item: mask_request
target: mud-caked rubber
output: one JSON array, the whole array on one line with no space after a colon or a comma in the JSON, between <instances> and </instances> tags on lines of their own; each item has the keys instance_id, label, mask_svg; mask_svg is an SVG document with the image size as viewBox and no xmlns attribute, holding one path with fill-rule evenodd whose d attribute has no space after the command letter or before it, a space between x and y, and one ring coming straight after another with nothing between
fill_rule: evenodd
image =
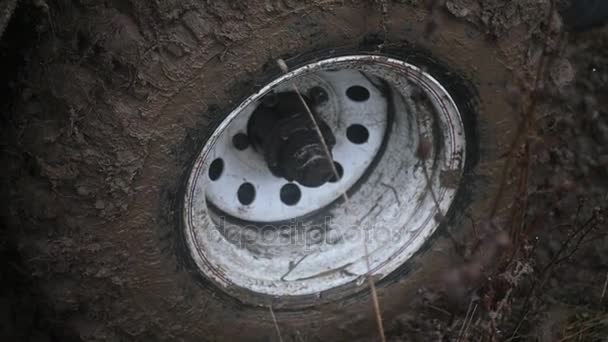
<instances>
[{"instance_id":1,"label":"mud-caked rubber","mask_svg":"<svg viewBox=\"0 0 608 342\"><path fill-rule=\"evenodd\" d=\"M131 1L121 2L63 1L67 10L53 12L53 37L35 48L25 79L5 140L11 151L3 155L6 175L3 181L10 194L6 220L26 266L55 314L83 340L123 341L279 340L269 308L246 305L218 290L193 267L183 244L180 218L184 184L195 157L214 128L233 107L279 72L274 61L281 57L293 66L342 51L386 53L424 67L451 91L465 116L472 156L459 199L446 221L425 248L388 279L377 286L384 320L420 305L419 290L439 286L443 275L463 260L451 239L467 240L473 228L464 213L479 220L491 211L491 199L497 190L504 159L519 119L512 107L507 85L512 79L496 46L470 25L438 10L430 21L427 7L396 0L383 2L318 0L304 1ZM374 316L368 290L344 298L296 310L273 309L285 340L346 340L353 336L376 335Z\"/></svg>"}]
</instances>

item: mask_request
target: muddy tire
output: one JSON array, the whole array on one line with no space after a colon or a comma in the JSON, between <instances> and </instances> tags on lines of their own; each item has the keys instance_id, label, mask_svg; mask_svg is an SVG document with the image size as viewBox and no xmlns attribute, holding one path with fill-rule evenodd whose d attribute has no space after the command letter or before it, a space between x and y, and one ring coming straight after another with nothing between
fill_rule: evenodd
<instances>
[{"instance_id":1,"label":"muddy tire","mask_svg":"<svg viewBox=\"0 0 608 342\"><path fill-rule=\"evenodd\" d=\"M77 6L65 1L65 10L54 14L54 38L34 50L7 138L12 149L4 165L12 165L5 187L11 190L9 219L12 237L54 313L77 335L86 340L277 340L276 331L268 307L247 304L225 293L199 273L185 248L181 218L185 185L198 152L228 112L266 81L281 74L273 61L283 57L292 68L320 57L352 52L385 54L422 66L449 89L464 117L468 140L466 172L455 203L433 238L408 262L377 284L383 316L387 323L396 314L422 305L421 290L441 287L446 275L464 260L458 243L473 239L472 222L485 220L494 210L492 201L498 188L503 160L517 123L506 86L512 77L501 61L498 49L473 27L440 11L434 12L431 26L427 9L400 1L387 3L388 10L375 2L309 1L251 1L204 5L198 2L168 1L153 5L147 1L131 1L125 6L105 7L81 1ZM284 310L277 304L274 312L285 340L310 339L334 340L376 333L370 295L365 288L338 299L324 298L319 304ZM502 208L498 208L493 222L500 227Z\"/></svg>"}]
</instances>

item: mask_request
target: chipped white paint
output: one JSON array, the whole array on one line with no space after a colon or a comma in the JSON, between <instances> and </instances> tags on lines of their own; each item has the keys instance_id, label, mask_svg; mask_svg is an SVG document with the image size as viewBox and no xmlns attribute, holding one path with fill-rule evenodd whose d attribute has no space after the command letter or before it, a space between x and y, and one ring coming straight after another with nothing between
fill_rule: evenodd
<instances>
[{"instance_id":1,"label":"chipped white paint","mask_svg":"<svg viewBox=\"0 0 608 342\"><path fill-rule=\"evenodd\" d=\"M465 153L465 135L458 109L445 89L429 74L406 62L381 56L355 55L322 60L294 70L278 78L247 99L226 117L203 148L193 169L188 183L183 214L186 239L191 255L202 273L226 291L238 297L243 289L255 293L277 296L294 296L315 294L360 280L367 272L362 238L366 235L372 274L380 279L393 271L411 257L437 228L437 214L447 212L454 198L464 165ZM294 81L303 91L319 84L329 92L330 102L316 109L331 127L338 142L332 152L344 168L344 175L340 182L314 189L302 187L302 199L296 206L287 206L279 200L279 190L285 181L271 175L261 156L250 148L244 151L233 149L231 139L235 133L242 132L258 101L270 91L286 89ZM346 139L345 130L353 122L368 127L371 136L366 144L354 145ZM256 186L256 198L250 206L241 206L236 197L237 187L246 180ZM362 85L370 91L370 99L364 102L350 101L344 91L351 85ZM208 177L209 164L218 156L224 160L224 174L214 183ZM360 181L347 204L334 204L343 191ZM384 96L377 86L382 79L390 84L391 97ZM444 186L440 180L442 172L450 172L450 182ZM425 168L439 208L428 190ZM388 124L389 109L395 114L392 126ZM423 101L413 94L423 92L429 100ZM378 156L384 137L387 145ZM426 158L420 161L420 144ZM371 173L361 179L368 168ZM377 156L377 163L370 167Z\"/></svg>"}]
</instances>

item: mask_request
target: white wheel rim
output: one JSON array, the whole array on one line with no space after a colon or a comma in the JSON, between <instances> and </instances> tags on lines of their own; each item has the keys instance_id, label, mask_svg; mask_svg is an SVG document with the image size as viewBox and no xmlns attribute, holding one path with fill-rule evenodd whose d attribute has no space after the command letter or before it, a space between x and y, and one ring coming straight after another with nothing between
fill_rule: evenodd
<instances>
[{"instance_id":1,"label":"white wheel rim","mask_svg":"<svg viewBox=\"0 0 608 342\"><path fill-rule=\"evenodd\" d=\"M377 280L384 278L408 260L433 233L452 204L463 173L465 161L465 132L458 108L445 88L428 73L404 61L375 55L352 55L321 60L296 69L274 80L244 101L226 117L206 143L195 163L188 181L183 214L186 240L191 256L203 275L231 294L238 296L243 291L264 296L298 296L315 295L344 286L360 286L367 273L366 256L371 266L369 272ZM316 109L333 130L338 142L333 151L336 160L343 164L344 174L340 181L315 188L300 187L302 196L296 205L287 205L279 199L280 187L288 182L271 175L262 158L253 151L237 151L232 144L232 137L243 128L260 99L271 90L282 91L294 83L304 90L313 86L321 86L328 90L330 99L326 108ZM365 144L352 144L345 136L345 127L356 122L367 128L370 136ZM370 91L369 100L357 104L345 97L345 89L353 85L362 85ZM250 205L240 204L235 192L244 181L255 185L256 197ZM224 161L224 168L219 179L212 181L208 175L210 164L219 157ZM390 96L382 97L379 88L372 86L379 78L390 85ZM357 184L347 203L335 203L345 191ZM349 113L343 126L336 124L335 113ZM427 101L416 99L419 94L425 94Z\"/></svg>"}]
</instances>

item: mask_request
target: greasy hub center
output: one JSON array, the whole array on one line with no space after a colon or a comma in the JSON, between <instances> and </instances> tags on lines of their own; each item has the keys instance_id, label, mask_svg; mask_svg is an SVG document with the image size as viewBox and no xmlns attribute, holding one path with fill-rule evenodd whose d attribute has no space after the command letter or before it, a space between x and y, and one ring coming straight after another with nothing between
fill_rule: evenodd
<instances>
[{"instance_id":1,"label":"greasy hub center","mask_svg":"<svg viewBox=\"0 0 608 342\"><path fill-rule=\"evenodd\" d=\"M248 134L257 150L263 154L270 170L275 176L284 178L288 181L295 181L304 186L317 187L326 183L334 176L331 155L327 155L325 144L330 151L335 145L336 141L329 126L310 108L314 108L314 103L308 98L293 92L283 92L268 94L254 112L248 123ZM323 140L319 138L315 124L319 127ZM317 91L324 92L320 87ZM310 115L315 117L314 122Z\"/></svg>"}]
</instances>

